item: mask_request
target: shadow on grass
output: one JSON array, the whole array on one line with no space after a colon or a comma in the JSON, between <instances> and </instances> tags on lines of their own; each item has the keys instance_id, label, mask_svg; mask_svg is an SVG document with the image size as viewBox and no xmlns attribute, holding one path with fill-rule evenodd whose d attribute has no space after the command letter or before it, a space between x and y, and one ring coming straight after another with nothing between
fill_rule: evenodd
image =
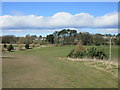
<instances>
[{"instance_id":1,"label":"shadow on grass","mask_svg":"<svg viewBox=\"0 0 120 90\"><path fill-rule=\"evenodd\" d=\"M2 57L2 59L17 59L19 58L13 57Z\"/></svg>"}]
</instances>

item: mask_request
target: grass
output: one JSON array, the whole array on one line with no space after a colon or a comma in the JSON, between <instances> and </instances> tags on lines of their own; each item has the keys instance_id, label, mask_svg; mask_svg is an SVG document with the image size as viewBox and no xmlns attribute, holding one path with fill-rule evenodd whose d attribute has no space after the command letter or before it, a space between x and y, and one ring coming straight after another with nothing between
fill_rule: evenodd
<instances>
[{"instance_id":1,"label":"grass","mask_svg":"<svg viewBox=\"0 0 120 90\"><path fill-rule=\"evenodd\" d=\"M81 63L69 61L67 60L59 60L60 56L62 58L66 56L74 47L69 46L66 46L62 47L44 47L26 50L24 51L20 51L7 53L3 53L3 88L47 88L116 88L118 83L117 77L113 76L111 73L91 67L86 65L82 62Z\"/></svg>"}]
</instances>

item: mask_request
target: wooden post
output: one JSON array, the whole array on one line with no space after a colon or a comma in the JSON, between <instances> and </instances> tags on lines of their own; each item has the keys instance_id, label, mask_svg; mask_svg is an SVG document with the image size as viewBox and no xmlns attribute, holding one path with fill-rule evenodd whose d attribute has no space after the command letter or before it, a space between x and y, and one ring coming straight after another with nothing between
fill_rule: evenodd
<instances>
[{"instance_id":1,"label":"wooden post","mask_svg":"<svg viewBox=\"0 0 120 90\"><path fill-rule=\"evenodd\" d=\"M111 61L111 43L112 37L110 37L110 41L109 46L110 46L109 51L109 58Z\"/></svg>"}]
</instances>

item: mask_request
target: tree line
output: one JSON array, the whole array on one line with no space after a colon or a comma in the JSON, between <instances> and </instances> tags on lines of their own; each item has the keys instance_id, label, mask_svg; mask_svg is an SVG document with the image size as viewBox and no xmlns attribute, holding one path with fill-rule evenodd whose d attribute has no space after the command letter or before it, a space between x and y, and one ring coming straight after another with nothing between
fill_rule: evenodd
<instances>
[{"instance_id":1,"label":"tree line","mask_svg":"<svg viewBox=\"0 0 120 90\"><path fill-rule=\"evenodd\" d=\"M109 40L111 36L112 38L112 44L115 45L120 45L120 34L115 35L107 34L91 34L87 32L79 32L78 34L77 30L65 29L64 29L60 31L56 31L52 34L47 35L46 37L33 35L29 35L29 34L23 37L17 37L13 35L9 35L1 36L2 42L0 43L5 44L27 44L25 43L30 44L37 44L44 45L49 44L64 45L75 45L81 40L83 45L98 45L96 46L103 45L109 45Z\"/></svg>"}]
</instances>

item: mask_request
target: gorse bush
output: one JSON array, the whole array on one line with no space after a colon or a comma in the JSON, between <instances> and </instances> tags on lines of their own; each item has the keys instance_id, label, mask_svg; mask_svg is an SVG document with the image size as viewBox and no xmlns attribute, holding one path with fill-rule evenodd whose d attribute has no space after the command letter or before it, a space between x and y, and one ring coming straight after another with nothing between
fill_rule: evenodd
<instances>
[{"instance_id":1,"label":"gorse bush","mask_svg":"<svg viewBox=\"0 0 120 90\"><path fill-rule=\"evenodd\" d=\"M108 59L108 54L103 51L105 50L98 48L93 47L89 49L79 50L73 49L68 55L67 57L74 58L86 58L84 57L88 58L92 58L93 60L93 58L100 59Z\"/></svg>"},{"instance_id":2,"label":"gorse bush","mask_svg":"<svg viewBox=\"0 0 120 90\"><path fill-rule=\"evenodd\" d=\"M105 51L101 49L98 49L96 53L95 58L100 59L108 59L109 58L107 53L105 53Z\"/></svg>"},{"instance_id":3,"label":"gorse bush","mask_svg":"<svg viewBox=\"0 0 120 90\"><path fill-rule=\"evenodd\" d=\"M67 57L76 58L81 58L86 57L86 51L78 51L72 50L68 55Z\"/></svg>"},{"instance_id":4,"label":"gorse bush","mask_svg":"<svg viewBox=\"0 0 120 90\"><path fill-rule=\"evenodd\" d=\"M80 40L79 42L76 47L76 48L71 51L68 55L67 57L76 58L81 58L86 57L86 50L83 48L82 43Z\"/></svg>"},{"instance_id":5,"label":"gorse bush","mask_svg":"<svg viewBox=\"0 0 120 90\"><path fill-rule=\"evenodd\" d=\"M97 54L97 49L93 47L89 49L87 49L87 57L91 58L95 58L96 52Z\"/></svg>"},{"instance_id":6,"label":"gorse bush","mask_svg":"<svg viewBox=\"0 0 120 90\"><path fill-rule=\"evenodd\" d=\"M29 44L27 44L29 43L25 44L25 48L28 49L29 49Z\"/></svg>"},{"instance_id":7,"label":"gorse bush","mask_svg":"<svg viewBox=\"0 0 120 90\"><path fill-rule=\"evenodd\" d=\"M108 59L108 55L104 50L104 49L99 48L101 47L97 48L93 47L89 49L87 49L87 57L91 58L102 59Z\"/></svg>"}]
</instances>

